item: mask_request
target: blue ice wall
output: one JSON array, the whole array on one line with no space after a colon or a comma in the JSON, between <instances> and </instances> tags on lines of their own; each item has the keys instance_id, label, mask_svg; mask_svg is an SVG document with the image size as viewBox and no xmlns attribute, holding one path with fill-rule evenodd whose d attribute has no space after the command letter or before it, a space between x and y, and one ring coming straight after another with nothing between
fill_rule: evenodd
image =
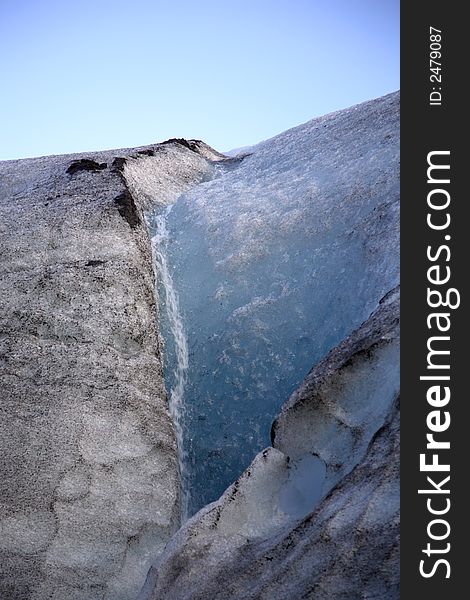
<instances>
[{"instance_id":1,"label":"blue ice wall","mask_svg":"<svg viewBox=\"0 0 470 600\"><path fill-rule=\"evenodd\" d=\"M219 165L216 177L180 197L166 217L165 259L178 300L178 309L187 343L188 358L180 416L185 464L185 483L189 496L189 515L220 496L252 460L258 451L270 444L270 426L280 407L317 361L369 316L382 296L398 283L399 115L399 96L395 94L306 123L257 146L252 154L241 161ZM178 384L177 358L163 295L162 328L167 347L165 368L169 388Z\"/></svg>"}]
</instances>

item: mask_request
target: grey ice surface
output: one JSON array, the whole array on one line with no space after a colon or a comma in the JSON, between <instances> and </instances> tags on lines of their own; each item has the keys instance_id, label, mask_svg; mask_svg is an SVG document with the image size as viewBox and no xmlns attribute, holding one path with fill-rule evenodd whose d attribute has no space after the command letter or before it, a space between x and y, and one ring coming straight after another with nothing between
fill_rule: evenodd
<instances>
[{"instance_id":1,"label":"grey ice surface","mask_svg":"<svg viewBox=\"0 0 470 600\"><path fill-rule=\"evenodd\" d=\"M179 476L176 443L164 386L154 291L154 275L149 236L143 220L146 188L159 172L166 195L172 198L205 176L210 167L204 157L177 143L156 147L0 162L0 596L1 600L133 600L143 585L147 571L179 524ZM137 204L127 192L115 158L128 159L127 173Z\"/></svg>"},{"instance_id":2,"label":"grey ice surface","mask_svg":"<svg viewBox=\"0 0 470 600\"><path fill-rule=\"evenodd\" d=\"M250 149L252 155L218 164L214 178L193 188L179 198L167 218L168 240L165 256L178 298L182 324L186 334L189 358L181 417L190 494L190 515L220 495L269 441L270 425L284 401L298 386L310 368L366 318L384 294L399 282L399 94L393 94L308 122ZM166 340L166 379L171 389L177 364L170 326L162 310L162 332Z\"/></svg>"}]
</instances>

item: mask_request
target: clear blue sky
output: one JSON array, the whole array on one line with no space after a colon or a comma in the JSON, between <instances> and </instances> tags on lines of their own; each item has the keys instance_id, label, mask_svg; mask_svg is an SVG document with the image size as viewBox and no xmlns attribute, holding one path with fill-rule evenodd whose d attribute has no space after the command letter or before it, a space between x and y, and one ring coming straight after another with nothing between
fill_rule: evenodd
<instances>
[{"instance_id":1,"label":"clear blue sky","mask_svg":"<svg viewBox=\"0 0 470 600\"><path fill-rule=\"evenodd\" d=\"M0 159L143 145L174 137L201 138L220 150L253 144L309 119L396 90L399 86L399 0L0 0L0 54L2 58L0 106Z\"/></svg>"}]
</instances>

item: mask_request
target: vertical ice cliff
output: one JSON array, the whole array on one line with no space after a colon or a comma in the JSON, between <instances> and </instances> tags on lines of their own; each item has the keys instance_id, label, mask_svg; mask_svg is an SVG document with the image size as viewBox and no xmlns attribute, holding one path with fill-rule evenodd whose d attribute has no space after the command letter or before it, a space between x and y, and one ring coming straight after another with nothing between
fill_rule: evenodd
<instances>
[{"instance_id":1,"label":"vertical ice cliff","mask_svg":"<svg viewBox=\"0 0 470 600\"><path fill-rule=\"evenodd\" d=\"M166 219L167 239L165 251L189 349L183 404L183 436L190 496L190 514L218 497L268 442L271 423L284 401L300 383L310 368L368 316L383 295L398 283L398 242L399 150L398 139L399 95L395 94L305 123L253 148L247 157L217 163L212 179L189 190L178 199ZM166 373L169 387L174 387L177 355L170 349L167 355ZM169 349L173 344L169 323L161 322Z\"/></svg>"},{"instance_id":2,"label":"vertical ice cliff","mask_svg":"<svg viewBox=\"0 0 470 600\"><path fill-rule=\"evenodd\" d=\"M180 523L179 501L180 485L175 435L168 408L162 369L160 337L156 327L154 275L148 232L143 218L149 186L162 192L160 197L174 199L186 189L207 177L211 170L205 146L176 142L146 148L0 162L0 579L1 600L135 600L150 567ZM125 169L129 188L125 188L120 170Z\"/></svg>"}]
</instances>

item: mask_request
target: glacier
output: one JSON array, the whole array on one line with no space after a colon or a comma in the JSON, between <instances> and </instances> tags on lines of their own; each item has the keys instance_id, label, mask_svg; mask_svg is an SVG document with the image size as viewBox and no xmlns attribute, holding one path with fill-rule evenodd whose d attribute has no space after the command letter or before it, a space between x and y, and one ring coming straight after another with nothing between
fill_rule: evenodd
<instances>
[{"instance_id":1,"label":"glacier","mask_svg":"<svg viewBox=\"0 0 470 600\"><path fill-rule=\"evenodd\" d=\"M399 94L392 94L307 123L228 157L197 140L174 139L144 147L0 162L0 211L5 224L0 233L2 359L1 388L0 597L42 600L160 600L305 598L346 600L362 597L396 600L399 596L399 407L398 184Z\"/></svg>"},{"instance_id":2,"label":"glacier","mask_svg":"<svg viewBox=\"0 0 470 600\"><path fill-rule=\"evenodd\" d=\"M320 118L283 133L252 148L250 154L214 161L211 177L182 194L165 217L166 239L164 250L188 351L182 395L178 402L183 482L188 517L216 498L239 476L260 450L269 444L271 424L283 403L298 386L311 367L369 316L381 298L398 283L399 187L398 93ZM178 388L180 372L171 323L161 311L161 331L166 341L165 368L168 390ZM161 217L163 202L154 196L154 220ZM161 301L164 306L167 298L161 288Z\"/></svg>"}]
</instances>

